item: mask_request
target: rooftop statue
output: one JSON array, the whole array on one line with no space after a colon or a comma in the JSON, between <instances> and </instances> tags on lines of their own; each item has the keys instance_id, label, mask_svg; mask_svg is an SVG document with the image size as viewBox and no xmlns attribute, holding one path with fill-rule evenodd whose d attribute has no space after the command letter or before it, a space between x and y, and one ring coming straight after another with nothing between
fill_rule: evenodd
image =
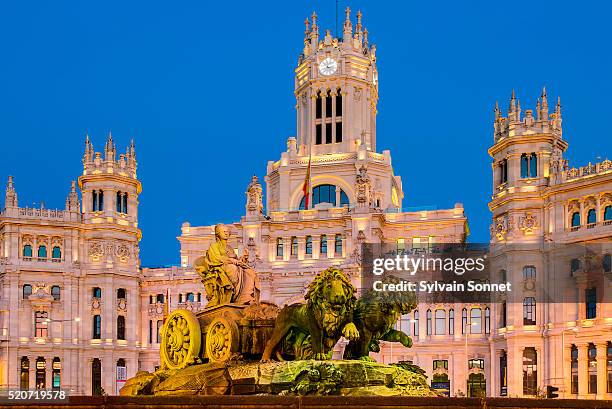
<instances>
[{"instance_id":1,"label":"rooftop statue","mask_svg":"<svg viewBox=\"0 0 612 409\"><path fill-rule=\"evenodd\" d=\"M194 263L195 269L202 278L208 302L207 307L210 307L232 303L241 305L259 302L260 291L256 271L248 265L248 252L240 259L231 247L226 243L230 236L228 227L219 223L215 228L215 242L211 244L205 255L196 259Z\"/></svg>"}]
</instances>

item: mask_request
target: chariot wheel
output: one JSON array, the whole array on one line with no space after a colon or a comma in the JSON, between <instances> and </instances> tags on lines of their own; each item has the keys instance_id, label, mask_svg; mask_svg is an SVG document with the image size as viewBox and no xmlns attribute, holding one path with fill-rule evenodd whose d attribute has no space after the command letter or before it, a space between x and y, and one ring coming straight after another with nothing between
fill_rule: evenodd
<instances>
[{"instance_id":1,"label":"chariot wheel","mask_svg":"<svg viewBox=\"0 0 612 409\"><path fill-rule=\"evenodd\" d=\"M239 337L237 325L233 322L224 317L217 317L209 324L206 336L206 354L210 362L222 362L227 361L231 358L233 354L239 350Z\"/></svg>"},{"instance_id":2,"label":"chariot wheel","mask_svg":"<svg viewBox=\"0 0 612 409\"><path fill-rule=\"evenodd\" d=\"M161 330L161 341L160 351L161 365L171 369L181 369L195 362L199 357L201 342L201 331L198 319L192 312L184 309L177 309L168 316Z\"/></svg>"}]
</instances>

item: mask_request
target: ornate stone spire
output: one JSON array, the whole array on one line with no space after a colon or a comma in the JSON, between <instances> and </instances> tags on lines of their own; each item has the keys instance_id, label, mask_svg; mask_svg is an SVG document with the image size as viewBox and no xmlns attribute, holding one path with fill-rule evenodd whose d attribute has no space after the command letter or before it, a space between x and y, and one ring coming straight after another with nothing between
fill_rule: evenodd
<instances>
[{"instance_id":1,"label":"ornate stone spire","mask_svg":"<svg viewBox=\"0 0 612 409\"><path fill-rule=\"evenodd\" d=\"M495 104L494 112L495 116L495 121L498 121L501 117L501 112L500 110L498 101L496 101Z\"/></svg>"},{"instance_id":2,"label":"ornate stone spire","mask_svg":"<svg viewBox=\"0 0 612 409\"><path fill-rule=\"evenodd\" d=\"M315 12L314 11L311 17L312 25L312 29L310 35L312 48L313 46L316 51L316 47L318 47L319 32L318 29L317 20L317 16Z\"/></svg>"},{"instance_id":3,"label":"ornate stone spire","mask_svg":"<svg viewBox=\"0 0 612 409\"><path fill-rule=\"evenodd\" d=\"M542 92L540 99L541 97L541 102L540 113L539 115L541 120L548 120L548 105L546 88L544 86Z\"/></svg>"},{"instance_id":4,"label":"ornate stone spire","mask_svg":"<svg viewBox=\"0 0 612 409\"><path fill-rule=\"evenodd\" d=\"M345 10L345 19L343 29L343 38L345 41L351 39L353 33L352 32L352 24L350 18L350 13L351 11L349 7L347 6Z\"/></svg>"},{"instance_id":5,"label":"ornate stone spire","mask_svg":"<svg viewBox=\"0 0 612 409\"><path fill-rule=\"evenodd\" d=\"M71 189L69 195L67 196L66 203L66 210L69 211L78 212L80 208L80 203L78 194L76 188L76 182L72 180L71 185Z\"/></svg>"},{"instance_id":6,"label":"ornate stone spire","mask_svg":"<svg viewBox=\"0 0 612 409\"><path fill-rule=\"evenodd\" d=\"M93 145L90 140L90 139L87 133L86 135L85 146L85 150L83 160L84 163L87 163L93 161L94 155L94 149Z\"/></svg>"},{"instance_id":7,"label":"ornate stone spire","mask_svg":"<svg viewBox=\"0 0 612 409\"><path fill-rule=\"evenodd\" d=\"M109 131L108 137L107 140L105 147L105 160L108 161L115 161L116 155L116 150L114 142L112 137L112 133Z\"/></svg>"},{"instance_id":8,"label":"ornate stone spire","mask_svg":"<svg viewBox=\"0 0 612 409\"><path fill-rule=\"evenodd\" d=\"M17 194L14 187L13 180L13 176L8 176L8 180L6 189L5 198L5 208L9 208L13 207L14 208L18 207L18 201Z\"/></svg>"},{"instance_id":9,"label":"ornate stone spire","mask_svg":"<svg viewBox=\"0 0 612 409\"><path fill-rule=\"evenodd\" d=\"M310 23L308 17L304 20L305 28L304 34L305 34L304 40L305 42L309 41L310 35Z\"/></svg>"}]
</instances>

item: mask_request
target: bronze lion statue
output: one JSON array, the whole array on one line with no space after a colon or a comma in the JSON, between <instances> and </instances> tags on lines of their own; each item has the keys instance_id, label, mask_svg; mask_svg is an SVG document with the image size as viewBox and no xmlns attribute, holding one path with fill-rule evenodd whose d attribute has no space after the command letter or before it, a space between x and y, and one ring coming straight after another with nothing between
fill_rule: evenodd
<instances>
[{"instance_id":1,"label":"bronze lion statue","mask_svg":"<svg viewBox=\"0 0 612 409\"><path fill-rule=\"evenodd\" d=\"M379 341L398 342L407 347L412 347L412 339L406 334L393 328L402 315L410 313L417 305L416 293L412 292L383 292L370 289L357 301L353 316L353 320L360 335L359 340L350 340L344 352L344 359L355 359L370 360L369 352L380 352ZM399 283L399 279L393 276L388 276L383 279L383 283Z\"/></svg>"},{"instance_id":2,"label":"bronze lion statue","mask_svg":"<svg viewBox=\"0 0 612 409\"><path fill-rule=\"evenodd\" d=\"M285 306L279 313L276 319L275 328L261 358L267 362L275 352L277 358L301 360L305 359L326 360L331 359L333 348L341 336L353 341L359 339L359 333L352 321L354 308L356 303L356 289L341 269L331 267L319 273L309 285L305 298L306 303L298 303Z\"/></svg>"}]
</instances>

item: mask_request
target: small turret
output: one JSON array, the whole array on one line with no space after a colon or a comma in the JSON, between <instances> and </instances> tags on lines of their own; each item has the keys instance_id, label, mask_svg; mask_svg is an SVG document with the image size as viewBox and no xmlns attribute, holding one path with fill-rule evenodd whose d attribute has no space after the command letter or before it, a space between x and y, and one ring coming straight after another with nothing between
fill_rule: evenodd
<instances>
[{"instance_id":1,"label":"small turret","mask_svg":"<svg viewBox=\"0 0 612 409\"><path fill-rule=\"evenodd\" d=\"M78 194L76 188L76 181L72 181L71 184L71 189L69 195L67 196L66 203L66 210L72 212L79 212L80 210L80 203Z\"/></svg>"},{"instance_id":2,"label":"small turret","mask_svg":"<svg viewBox=\"0 0 612 409\"><path fill-rule=\"evenodd\" d=\"M357 42L358 43L358 47L361 47L362 43L363 36L362 25L362 14L360 10L358 10L357 15L357 21L355 29L354 38Z\"/></svg>"},{"instance_id":3,"label":"small turret","mask_svg":"<svg viewBox=\"0 0 612 409\"><path fill-rule=\"evenodd\" d=\"M315 51L318 48L319 34L317 22L317 16L315 12L314 11L311 17L312 25L312 29L310 33L311 45L312 46Z\"/></svg>"},{"instance_id":4,"label":"small turret","mask_svg":"<svg viewBox=\"0 0 612 409\"><path fill-rule=\"evenodd\" d=\"M18 206L18 201L17 194L14 187L13 180L13 176L8 176L8 180L6 189L5 198L5 208L17 208Z\"/></svg>"},{"instance_id":5,"label":"small turret","mask_svg":"<svg viewBox=\"0 0 612 409\"><path fill-rule=\"evenodd\" d=\"M548 116L548 105L546 88L544 87L543 86L542 94L540 98L541 100L541 105L538 112L539 120L546 121L549 119Z\"/></svg>"},{"instance_id":6,"label":"small turret","mask_svg":"<svg viewBox=\"0 0 612 409\"><path fill-rule=\"evenodd\" d=\"M83 160L83 163L89 163L93 161L94 157L94 149L93 145L90 141L88 134L86 134L85 149Z\"/></svg>"}]
</instances>

